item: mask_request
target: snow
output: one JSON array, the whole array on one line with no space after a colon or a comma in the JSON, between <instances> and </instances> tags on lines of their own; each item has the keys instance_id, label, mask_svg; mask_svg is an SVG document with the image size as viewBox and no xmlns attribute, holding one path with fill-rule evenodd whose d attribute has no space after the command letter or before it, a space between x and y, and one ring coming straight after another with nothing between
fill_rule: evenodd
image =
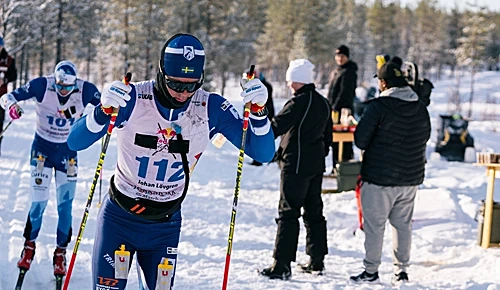
<instances>
[{"instance_id":1,"label":"snow","mask_svg":"<svg viewBox=\"0 0 500 290\"><path fill-rule=\"evenodd\" d=\"M435 141L438 114L446 113L448 95L454 85L453 77L435 83L430 110L434 129L428 145L428 162L426 166L426 178L417 195L413 226L412 263L409 273L411 282L402 289L500 289L500 248L483 249L477 245L478 229L474 218L486 190L486 169L466 163L446 162L432 154ZM329 254L324 261L327 271L325 276L312 276L294 271L291 281L268 280L256 274L256 269L269 266L272 262L279 191L279 171L276 164L254 167L247 165L250 161L247 156L243 172L235 228L228 289L389 289L392 274L391 255L391 228L387 226L380 273L382 285L350 285L348 276L361 273L364 254L362 234L352 235L357 222L356 203L353 192L323 195L325 215L327 219ZM175 289L221 289L238 157L238 149L227 142L219 150L210 144L193 174L189 193L183 205L183 225L179 247ZM23 245L23 230L31 200L29 186L29 157L35 119L34 102L26 102L22 105L26 113L20 120L14 122L5 134L0 162L0 242L4 250L0 252L0 289L13 289L17 275L16 263ZM52 256L55 245L55 228L57 221L54 186L52 183L52 195L47 207L32 268L26 275L24 289L53 289ZM486 106L481 105L488 94L499 99L496 82L500 76L499 72L483 72L476 76L476 99L474 120L469 125L479 151L500 152L500 135L492 129L499 124L494 121L481 121L481 112ZM91 258L100 191L98 186L96 191L70 283L70 289L91 289ZM73 225L74 237L78 231L100 151L100 144L96 143L90 148L79 153L79 181L73 209ZM116 140L112 137L103 171L102 199L106 192L116 159ZM305 244L305 230L302 226L297 261L302 262L308 259L304 252ZM242 106L236 84L227 95L238 108ZM138 289L138 280L134 264L129 277L128 289ZM467 96L468 84L467 78L463 78L461 86L462 95ZM275 98L275 104L278 110L286 100ZM74 238L67 254L68 262L74 247ZM326 163L332 165L329 156Z\"/></svg>"}]
</instances>

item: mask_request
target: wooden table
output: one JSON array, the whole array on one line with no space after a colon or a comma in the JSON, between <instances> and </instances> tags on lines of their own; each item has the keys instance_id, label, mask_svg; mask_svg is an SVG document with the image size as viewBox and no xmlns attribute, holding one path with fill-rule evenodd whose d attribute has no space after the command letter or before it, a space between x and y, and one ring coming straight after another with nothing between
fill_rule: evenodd
<instances>
[{"instance_id":1,"label":"wooden table","mask_svg":"<svg viewBox=\"0 0 500 290\"><path fill-rule=\"evenodd\" d=\"M332 134L333 142L335 143L339 143L338 150L338 157L337 161L340 162L342 161L343 145L344 142L354 142L354 133L349 131L334 131Z\"/></svg>"},{"instance_id":2,"label":"wooden table","mask_svg":"<svg viewBox=\"0 0 500 290\"><path fill-rule=\"evenodd\" d=\"M485 248L489 248L491 246L497 246L499 245L490 244L492 225L494 198L495 178L500 177L500 164L484 163L477 163L473 165L486 167L486 171L488 179L485 202L484 207L484 219L482 235L481 242L481 247Z\"/></svg>"}]
</instances>

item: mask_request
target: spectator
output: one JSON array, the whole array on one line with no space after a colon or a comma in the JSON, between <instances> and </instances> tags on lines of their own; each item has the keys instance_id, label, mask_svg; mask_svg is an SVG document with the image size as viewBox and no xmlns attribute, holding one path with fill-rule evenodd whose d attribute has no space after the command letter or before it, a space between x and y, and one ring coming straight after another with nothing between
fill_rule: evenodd
<instances>
[{"instance_id":1,"label":"spectator","mask_svg":"<svg viewBox=\"0 0 500 290\"><path fill-rule=\"evenodd\" d=\"M267 81L262 73L257 70L253 71L257 77L258 76L261 81L266 87L268 91L268 98L266 103L265 106L268 112L267 116L270 121L274 117L275 113L274 105L272 96L273 92L273 88L271 84ZM253 160L251 164L252 165L257 166L261 166L262 164L261 162L254 160Z\"/></svg>"},{"instance_id":2,"label":"spectator","mask_svg":"<svg viewBox=\"0 0 500 290\"><path fill-rule=\"evenodd\" d=\"M358 67L356 63L349 59L350 54L348 46L342 45L336 49L335 60L338 66L334 72L330 85L328 95L327 97L333 111L341 112L341 109L345 108L350 109L353 113L354 105L355 90L357 85L357 73ZM348 160L354 157L352 142L345 142L343 147L342 158L344 160ZM333 168L332 172L335 176L336 172L335 167L338 161L338 143L332 143L332 152Z\"/></svg>"},{"instance_id":3,"label":"spectator","mask_svg":"<svg viewBox=\"0 0 500 290\"><path fill-rule=\"evenodd\" d=\"M310 262L298 266L304 272L321 274L324 269L324 257L327 253L326 221L323 215L323 204L321 196L322 179L325 168L325 158L332 140L332 124L330 107L326 99L316 91L313 82L313 73L314 65L306 59L299 59L291 61L285 77L294 97L287 102L282 109L272 120L272 126L275 137L281 136L281 140L277 155L277 161L281 171L280 197L277 222L278 226L273 256L275 260L272 266L261 271L261 275L274 279L287 279L291 277L290 263L296 259L299 233L299 218L303 209L303 220L307 231L306 242L306 252L310 257Z\"/></svg>"},{"instance_id":4,"label":"spectator","mask_svg":"<svg viewBox=\"0 0 500 290\"><path fill-rule=\"evenodd\" d=\"M408 281L407 272L410 258L411 238L411 223L417 187L424 181L426 143L430 136L431 129L429 115L425 105L419 101L417 94L409 87L398 65L388 62L380 67L377 75L379 79L379 88L382 92L379 97L369 101L355 131L355 143L357 147L364 151L361 172L361 202L363 210L365 241L364 245L366 250L364 261L365 271L359 275L350 277L353 282L375 282L379 281L378 268L381 263L382 246L386 220L389 219L393 232L393 261L395 268L395 274L393 278L393 284L397 285Z\"/></svg>"},{"instance_id":5,"label":"spectator","mask_svg":"<svg viewBox=\"0 0 500 290\"><path fill-rule=\"evenodd\" d=\"M4 40L2 36L0 36L0 97L7 93L7 86L9 82L14 82L17 78L17 72L15 63L15 59L13 56L9 55L7 51L4 46ZM3 125L5 117L5 110L0 107L0 132L4 131L3 130ZM0 147L1 145L2 137L0 137Z\"/></svg>"}]
</instances>

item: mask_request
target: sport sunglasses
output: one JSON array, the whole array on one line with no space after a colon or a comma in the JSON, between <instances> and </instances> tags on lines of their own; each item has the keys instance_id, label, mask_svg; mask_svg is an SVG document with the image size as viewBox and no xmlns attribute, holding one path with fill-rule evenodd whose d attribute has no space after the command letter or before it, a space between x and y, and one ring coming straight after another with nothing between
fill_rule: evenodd
<instances>
[{"instance_id":1,"label":"sport sunglasses","mask_svg":"<svg viewBox=\"0 0 500 290\"><path fill-rule=\"evenodd\" d=\"M71 91L75 89L77 87L74 85L64 85L58 84L56 83L55 85L56 87L59 91L64 90Z\"/></svg>"},{"instance_id":2,"label":"sport sunglasses","mask_svg":"<svg viewBox=\"0 0 500 290\"><path fill-rule=\"evenodd\" d=\"M176 92L181 93L185 91L189 93L195 92L200 87L200 83L198 82L182 82L169 79L165 76L165 82L168 87Z\"/></svg>"}]
</instances>

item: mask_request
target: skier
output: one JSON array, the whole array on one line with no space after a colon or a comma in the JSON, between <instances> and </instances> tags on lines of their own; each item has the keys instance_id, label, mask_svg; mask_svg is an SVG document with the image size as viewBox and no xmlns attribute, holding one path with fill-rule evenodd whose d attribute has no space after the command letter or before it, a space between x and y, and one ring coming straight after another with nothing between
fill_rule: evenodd
<instances>
[{"instance_id":1,"label":"skier","mask_svg":"<svg viewBox=\"0 0 500 290\"><path fill-rule=\"evenodd\" d=\"M68 148L67 141L71 126L82 114L87 104L99 105L100 93L94 84L77 78L77 69L71 61L66 60L58 63L55 68L53 75L35 78L23 86L1 97L0 104L7 111L13 120L20 118L23 111L17 102L36 98L36 125L35 136L32 144L30 160L31 170L31 186L32 202L24 231L25 242L21 257L17 264L20 269L29 270L35 254L35 241L39 234L43 216L50 194L49 190L53 172L55 176L58 216L58 220L56 240L57 244L53 257L54 275L63 277L66 273L66 249L71 239L72 207L76 186L78 167L77 152Z\"/></svg>"},{"instance_id":2,"label":"skier","mask_svg":"<svg viewBox=\"0 0 500 290\"><path fill-rule=\"evenodd\" d=\"M104 89L100 105L90 114L73 125L68 141L70 148L77 150L85 149L105 134L114 107L119 110L116 120L117 162L115 173L110 182L109 198L102 203L98 217L92 263L93 289L109 289L111 283L115 290L125 289L131 258L136 254L142 276L141 283L145 283L150 290L170 289L173 285L181 223L181 204L187 193L190 174L214 134L221 133L237 147L241 146L243 121L234 107L225 99L219 95L202 90L205 53L202 43L191 34L177 34L167 40L161 53L156 79L128 85L116 80ZM244 90L241 94L245 103L251 103L250 124L246 139L245 151L251 157L261 162L269 162L274 156L274 138L265 108L268 89L256 78L242 83ZM159 270L171 266L168 278L156 274Z\"/></svg>"}]
</instances>

